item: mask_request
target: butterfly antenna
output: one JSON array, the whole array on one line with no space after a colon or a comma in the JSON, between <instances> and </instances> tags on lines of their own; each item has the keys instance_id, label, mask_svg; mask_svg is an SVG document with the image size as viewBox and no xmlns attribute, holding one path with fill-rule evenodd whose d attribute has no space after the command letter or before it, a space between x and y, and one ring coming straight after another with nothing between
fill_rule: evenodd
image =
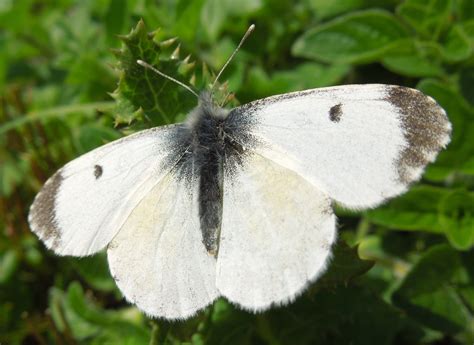
<instances>
[{"instance_id":1,"label":"butterfly antenna","mask_svg":"<svg viewBox=\"0 0 474 345\"><path fill-rule=\"evenodd\" d=\"M142 60L137 60L137 63L142 66L151 70L161 76L181 86L190 92L194 95L199 99L199 95L193 90L190 87L174 78L170 76L165 74L152 66L146 62Z\"/></svg>"},{"instance_id":2,"label":"butterfly antenna","mask_svg":"<svg viewBox=\"0 0 474 345\"><path fill-rule=\"evenodd\" d=\"M218 80L225 69L230 62L241 47L247 38L252 32L255 28L255 24L252 24L247 30L237 47L228 59L224 65L219 72L213 83L211 87L211 94Z\"/></svg>"}]
</instances>

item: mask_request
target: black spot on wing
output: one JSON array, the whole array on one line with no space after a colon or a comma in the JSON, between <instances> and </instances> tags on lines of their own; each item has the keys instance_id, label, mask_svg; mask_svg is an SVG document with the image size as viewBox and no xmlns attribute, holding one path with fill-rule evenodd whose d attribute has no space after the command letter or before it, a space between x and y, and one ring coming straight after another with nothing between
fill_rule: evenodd
<instances>
[{"instance_id":1,"label":"black spot on wing","mask_svg":"<svg viewBox=\"0 0 474 345\"><path fill-rule=\"evenodd\" d=\"M339 122L341 119L343 113L342 110L342 104L340 103L330 108L329 115L330 120L333 122Z\"/></svg>"},{"instance_id":2,"label":"black spot on wing","mask_svg":"<svg viewBox=\"0 0 474 345\"><path fill-rule=\"evenodd\" d=\"M410 88L398 86L389 86L387 100L398 109L400 116L403 133L407 144L402 150L397 158L396 164L400 181L407 184L411 182L419 176L412 172L421 169L433 159L436 155L449 141L451 130L451 126L445 112L432 98L425 95L419 91Z\"/></svg>"},{"instance_id":3,"label":"black spot on wing","mask_svg":"<svg viewBox=\"0 0 474 345\"><path fill-rule=\"evenodd\" d=\"M58 171L46 182L42 189L37 195L30 209L29 218L30 227L42 240L46 242L52 239L52 243L51 248L54 249L59 245L61 234L57 224L55 210L55 200L63 179L60 171Z\"/></svg>"},{"instance_id":4,"label":"black spot on wing","mask_svg":"<svg viewBox=\"0 0 474 345\"><path fill-rule=\"evenodd\" d=\"M94 168L94 175L96 179L100 178L102 176L103 172L103 170L102 166L98 165L95 165Z\"/></svg>"}]
</instances>

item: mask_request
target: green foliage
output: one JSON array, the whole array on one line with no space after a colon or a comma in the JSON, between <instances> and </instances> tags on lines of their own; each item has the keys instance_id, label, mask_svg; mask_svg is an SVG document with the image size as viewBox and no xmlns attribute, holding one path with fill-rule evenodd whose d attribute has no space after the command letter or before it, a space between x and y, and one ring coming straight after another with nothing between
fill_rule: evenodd
<instances>
[{"instance_id":1,"label":"green foliage","mask_svg":"<svg viewBox=\"0 0 474 345\"><path fill-rule=\"evenodd\" d=\"M468 270L472 270L474 258L472 254L463 255L443 244L432 247L424 253L411 269L393 295L394 304L404 309L408 315L426 326L448 334L455 334L465 329L470 329L473 315L468 305L463 301L460 287L472 283ZM468 339L472 340L472 334Z\"/></svg>"},{"instance_id":2,"label":"green foliage","mask_svg":"<svg viewBox=\"0 0 474 345\"><path fill-rule=\"evenodd\" d=\"M318 59L327 62L350 63L356 63L377 61L381 57L396 49L404 43L404 39L408 36L408 32L405 28L393 15L388 12L377 10L367 10L367 11L352 13L339 17L328 23L307 31L303 36L296 41L293 47L293 54L296 56Z\"/></svg>"},{"instance_id":3,"label":"green foliage","mask_svg":"<svg viewBox=\"0 0 474 345\"><path fill-rule=\"evenodd\" d=\"M307 0L299 2L210 0L153 2L146 0L48 1L0 1L0 186L0 344L179 344L183 343L202 344L473 344L474 338L474 90L474 2L470 0ZM222 298L190 320L171 323L148 318L123 300L109 273L105 254L80 259L55 257L29 231L26 219L29 205L44 181L67 161L104 143L143 128L180 121L197 102L191 93L135 63L140 58L199 91L209 86L215 72L224 63L251 22L258 26L224 74L217 92L232 105L283 92L348 83L387 83L415 87L432 96L445 108L453 125L452 142L427 169L421 182L404 195L376 209L361 213L339 209L339 238L328 271L292 304L255 315L238 309Z\"/></svg>"}]
</instances>

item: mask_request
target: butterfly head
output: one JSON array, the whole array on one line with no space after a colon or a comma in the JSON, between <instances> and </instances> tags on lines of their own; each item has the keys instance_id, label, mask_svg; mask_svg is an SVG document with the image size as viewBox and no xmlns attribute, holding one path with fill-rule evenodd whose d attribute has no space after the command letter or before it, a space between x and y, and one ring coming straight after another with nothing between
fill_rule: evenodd
<instances>
[{"instance_id":1,"label":"butterfly head","mask_svg":"<svg viewBox=\"0 0 474 345\"><path fill-rule=\"evenodd\" d=\"M199 98L198 104L188 115L186 121L187 126L192 129L197 127L199 123L206 119L215 120L222 120L226 118L229 114L229 110L222 107L214 100L213 94L209 91L204 91L199 94Z\"/></svg>"}]
</instances>

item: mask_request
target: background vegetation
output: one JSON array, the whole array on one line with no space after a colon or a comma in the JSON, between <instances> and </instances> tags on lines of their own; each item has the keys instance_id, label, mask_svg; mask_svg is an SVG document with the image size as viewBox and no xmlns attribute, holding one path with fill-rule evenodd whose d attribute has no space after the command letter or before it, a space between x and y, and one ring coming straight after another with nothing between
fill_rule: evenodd
<instances>
[{"instance_id":1,"label":"background vegetation","mask_svg":"<svg viewBox=\"0 0 474 345\"><path fill-rule=\"evenodd\" d=\"M186 342L196 344L472 344L474 340L474 238L474 0L306 0L302 1L242 0L153 1L97 0L74 1L0 0L0 344L146 344ZM238 310L223 299L187 322L150 321L133 306L125 304L111 278L103 254L81 259L57 257L47 250L28 229L27 215L32 199L47 177L66 162L99 145L139 129L181 120L196 102L193 95L145 71L132 62L139 56L179 79L202 88L209 79L209 71L219 70L251 22L258 27L225 73L221 91L232 90L236 96L232 103L242 103L277 93L348 83L389 83L415 87L434 97L447 111L454 127L452 142L410 192L377 209L357 214L338 209L340 238L329 272L293 304L257 315Z\"/></svg>"}]
</instances>

